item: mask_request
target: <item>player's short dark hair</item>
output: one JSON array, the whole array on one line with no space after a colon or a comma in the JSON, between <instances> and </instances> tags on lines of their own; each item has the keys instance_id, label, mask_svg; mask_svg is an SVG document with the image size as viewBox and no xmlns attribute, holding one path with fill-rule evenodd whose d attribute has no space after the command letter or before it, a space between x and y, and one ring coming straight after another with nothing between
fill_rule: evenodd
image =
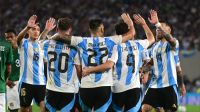
<instances>
[{"instance_id":1,"label":"player's short dark hair","mask_svg":"<svg viewBox=\"0 0 200 112\"><path fill-rule=\"evenodd\" d=\"M67 17L63 18L58 19L57 29L58 28L60 30L65 31L72 27L72 19L71 19Z\"/></svg>"},{"instance_id":2,"label":"player's short dark hair","mask_svg":"<svg viewBox=\"0 0 200 112\"><path fill-rule=\"evenodd\" d=\"M128 26L126 23L122 22L115 25L115 30L117 35L122 35L128 32L129 31Z\"/></svg>"},{"instance_id":3,"label":"player's short dark hair","mask_svg":"<svg viewBox=\"0 0 200 112\"><path fill-rule=\"evenodd\" d=\"M16 31L13 29L8 29L4 32L7 33L15 33L13 34L17 35Z\"/></svg>"},{"instance_id":4,"label":"player's short dark hair","mask_svg":"<svg viewBox=\"0 0 200 112\"><path fill-rule=\"evenodd\" d=\"M101 24L103 24L102 20L100 19L91 19L89 22L89 26L90 30L95 31L97 31Z\"/></svg>"}]
</instances>

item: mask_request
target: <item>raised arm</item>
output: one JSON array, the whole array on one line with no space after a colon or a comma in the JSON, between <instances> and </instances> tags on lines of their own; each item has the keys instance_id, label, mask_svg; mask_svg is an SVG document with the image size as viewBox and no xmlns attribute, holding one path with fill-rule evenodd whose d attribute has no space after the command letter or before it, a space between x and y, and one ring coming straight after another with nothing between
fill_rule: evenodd
<instances>
[{"instance_id":1,"label":"raised arm","mask_svg":"<svg viewBox=\"0 0 200 112\"><path fill-rule=\"evenodd\" d=\"M17 42L19 46L22 40L25 36L29 29L36 26L36 22L37 16L36 15L32 15L29 19L26 27L18 34L17 41Z\"/></svg>"},{"instance_id":2,"label":"raised arm","mask_svg":"<svg viewBox=\"0 0 200 112\"><path fill-rule=\"evenodd\" d=\"M125 13L124 12L121 16L121 17L126 24L128 25L129 29L129 30L126 34L122 35L122 42L124 43L129 40L133 38L135 35L135 30L132 19L130 18L129 14Z\"/></svg>"},{"instance_id":3,"label":"raised arm","mask_svg":"<svg viewBox=\"0 0 200 112\"><path fill-rule=\"evenodd\" d=\"M134 14L133 16L135 23L141 25L143 28L145 32L147 39L149 42L149 46L153 44L155 41L155 40L154 36L152 32L148 26L143 18L144 17L142 17L138 14Z\"/></svg>"},{"instance_id":4,"label":"raised arm","mask_svg":"<svg viewBox=\"0 0 200 112\"><path fill-rule=\"evenodd\" d=\"M172 47L175 47L176 45L176 39L172 37L172 35L171 34L166 32L163 28L159 21L157 14L158 13L154 10L150 10L150 18L148 18L150 23L156 26L158 29L159 30L162 32L162 37L163 37L169 42Z\"/></svg>"},{"instance_id":5,"label":"raised arm","mask_svg":"<svg viewBox=\"0 0 200 112\"><path fill-rule=\"evenodd\" d=\"M55 28L56 24L55 26L55 19L53 18L49 18L46 22L45 28L41 34L40 33L39 40L45 40L47 36L48 33Z\"/></svg>"}]
</instances>

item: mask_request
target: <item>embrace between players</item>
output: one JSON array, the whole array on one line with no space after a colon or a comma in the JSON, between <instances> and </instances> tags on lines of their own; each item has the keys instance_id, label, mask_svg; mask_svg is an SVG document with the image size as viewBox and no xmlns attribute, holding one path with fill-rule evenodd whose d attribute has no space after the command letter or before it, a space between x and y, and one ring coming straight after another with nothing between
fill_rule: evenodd
<instances>
[{"instance_id":1,"label":"embrace between players","mask_svg":"<svg viewBox=\"0 0 200 112\"><path fill-rule=\"evenodd\" d=\"M103 112L110 111L147 112L154 108L162 108L166 111L177 111L178 105L178 92L177 87L180 87L181 94L185 96L185 89L178 55L179 45L178 41L171 35L171 27L166 23L160 23L156 11L152 10L151 9L149 21L151 24L156 26L156 39L144 19L138 14L133 14L133 19L135 23L143 28L147 38L143 40L135 40L135 34L136 34L133 22L129 14L125 13L121 15L123 22L118 23L115 27L116 35L112 36L104 36L104 27L103 22L99 19L90 20L89 25L89 29L91 37L72 36L72 20L68 18L60 18L55 26L55 19L51 18L47 20L44 31L40 34L40 29L39 24L36 23L37 17L36 15L31 16L25 28L18 34L17 42L19 46L21 66L20 71L20 102L21 110L25 112L29 111L32 100L34 99L40 106L41 111L56 112L57 109L63 112L73 111L77 108L83 112L88 111ZM141 82L147 82L147 78L150 71L152 75L148 88L143 97L141 89ZM48 33L56 27L57 33L52 36L47 38ZM44 73L44 72L44 63L47 63L47 80ZM26 34L28 32L28 38L24 38Z\"/></svg>"}]
</instances>

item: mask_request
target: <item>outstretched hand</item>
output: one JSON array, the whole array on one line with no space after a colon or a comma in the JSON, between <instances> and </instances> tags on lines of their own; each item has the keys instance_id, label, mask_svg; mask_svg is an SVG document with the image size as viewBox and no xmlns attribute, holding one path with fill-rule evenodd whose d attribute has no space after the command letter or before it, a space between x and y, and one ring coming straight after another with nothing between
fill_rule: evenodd
<instances>
[{"instance_id":1,"label":"outstretched hand","mask_svg":"<svg viewBox=\"0 0 200 112\"><path fill-rule=\"evenodd\" d=\"M45 30L50 31L54 29L56 25L55 24L55 19L54 18L50 18L46 21Z\"/></svg>"},{"instance_id":2,"label":"outstretched hand","mask_svg":"<svg viewBox=\"0 0 200 112\"><path fill-rule=\"evenodd\" d=\"M128 13L123 13L121 16L122 20L129 26L129 28L133 26L133 22Z\"/></svg>"},{"instance_id":3,"label":"outstretched hand","mask_svg":"<svg viewBox=\"0 0 200 112\"><path fill-rule=\"evenodd\" d=\"M149 22L154 25L158 23L159 23L158 16L157 17L157 12L154 10L150 10L150 18L148 18Z\"/></svg>"},{"instance_id":4,"label":"outstretched hand","mask_svg":"<svg viewBox=\"0 0 200 112\"><path fill-rule=\"evenodd\" d=\"M145 25L146 23L143 17L139 14L135 14L133 15L134 21L135 23L141 25Z\"/></svg>"},{"instance_id":5,"label":"outstretched hand","mask_svg":"<svg viewBox=\"0 0 200 112\"><path fill-rule=\"evenodd\" d=\"M36 26L37 25L36 20L37 20L37 16L36 15L32 15L29 19L27 25L28 28L32 28Z\"/></svg>"}]
</instances>

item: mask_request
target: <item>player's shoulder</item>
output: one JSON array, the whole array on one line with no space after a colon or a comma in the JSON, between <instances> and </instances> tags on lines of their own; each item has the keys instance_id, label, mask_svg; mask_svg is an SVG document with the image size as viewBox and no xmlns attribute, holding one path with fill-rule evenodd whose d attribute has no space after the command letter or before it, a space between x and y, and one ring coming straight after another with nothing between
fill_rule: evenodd
<instances>
[{"instance_id":1,"label":"player's shoulder","mask_svg":"<svg viewBox=\"0 0 200 112\"><path fill-rule=\"evenodd\" d=\"M9 42L4 39L0 39L0 44L1 46L10 47L12 46L10 42Z\"/></svg>"}]
</instances>

